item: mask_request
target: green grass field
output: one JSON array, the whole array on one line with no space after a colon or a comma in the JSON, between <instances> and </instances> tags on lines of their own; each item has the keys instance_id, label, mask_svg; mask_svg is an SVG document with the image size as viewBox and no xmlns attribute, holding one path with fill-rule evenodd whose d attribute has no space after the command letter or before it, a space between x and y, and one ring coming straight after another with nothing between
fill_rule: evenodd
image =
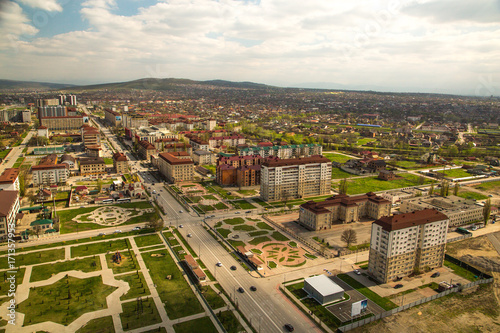
<instances>
[{"instance_id":1,"label":"green grass field","mask_svg":"<svg viewBox=\"0 0 500 333\"><path fill-rule=\"evenodd\" d=\"M379 180L377 177L372 177L360 178L348 181L348 185L347 194L357 194L371 192L381 191L400 188L420 185L419 182L419 177L411 174L398 174L404 178L401 179L397 179L390 181ZM423 184L429 184L431 180L425 179Z\"/></svg>"},{"instance_id":2,"label":"green grass field","mask_svg":"<svg viewBox=\"0 0 500 333\"><path fill-rule=\"evenodd\" d=\"M377 304L385 310L389 310L393 309L398 306L388 299L380 296L356 280L346 274L338 274L337 277L344 281L359 292Z\"/></svg>"},{"instance_id":3,"label":"green grass field","mask_svg":"<svg viewBox=\"0 0 500 333\"><path fill-rule=\"evenodd\" d=\"M248 242L250 244L255 246L261 243L272 241L271 240L269 237L265 236L259 236L261 237L257 237Z\"/></svg>"},{"instance_id":4,"label":"green grass field","mask_svg":"<svg viewBox=\"0 0 500 333\"><path fill-rule=\"evenodd\" d=\"M477 200L483 200L488 198L488 196L475 192L464 190L460 190L458 194L458 196L463 198Z\"/></svg>"},{"instance_id":5,"label":"green grass field","mask_svg":"<svg viewBox=\"0 0 500 333\"><path fill-rule=\"evenodd\" d=\"M122 303L123 312L119 315L122 323L123 328L125 331L147 326L162 322L161 321L161 318L155 305L153 300L151 298L147 298L142 300L142 312L138 307L138 303L134 301L125 303Z\"/></svg>"},{"instance_id":6,"label":"green grass field","mask_svg":"<svg viewBox=\"0 0 500 333\"><path fill-rule=\"evenodd\" d=\"M242 224L246 221L242 218L233 218L231 219L227 219L223 220L223 222L230 225L235 225Z\"/></svg>"},{"instance_id":7,"label":"green grass field","mask_svg":"<svg viewBox=\"0 0 500 333\"><path fill-rule=\"evenodd\" d=\"M329 159L333 162L344 163L349 160L354 158L351 157L335 153L324 153L323 156Z\"/></svg>"},{"instance_id":8,"label":"green grass field","mask_svg":"<svg viewBox=\"0 0 500 333\"><path fill-rule=\"evenodd\" d=\"M376 139L372 138L362 138L357 141L357 145L359 146L363 146L370 142L378 141Z\"/></svg>"},{"instance_id":9,"label":"green grass field","mask_svg":"<svg viewBox=\"0 0 500 333\"><path fill-rule=\"evenodd\" d=\"M128 239L121 239L117 240L87 244L71 247L71 254L72 258L78 257L82 257L96 254L105 253L109 251L112 252L119 250L122 250L130 248L130 245Z\"/></svg>"},{"instance_id":10,"label":"green grass field","mask_svg":"<svg viewBox=\"0 0 500 333\"><path fill-rule=\"evenodd\" d=\"M273 228L266 223L264 222L259 222L258 221L257 226L260 229L267 230L271 230L271 231L275 229Z\"/></svg>"},{"instance_id":11,"label":"green grass field","mask_svg":"<svg viewBox=\"0 0 500 333\"><path fill-rule=\"evenodd\" d=\"M150 235L140 236L134 237L134 240L137 246L140 247L149 246L151 245L162 244L162 242L158 235L157 234L154 234Z\"/></svg>"},{"instance_id":12,"label":"green grass field","mask_svg":"<svg viewBox=\"0 0 500 333\"><path fill-rule=\"evenodd\" d=\"M245 200L239 200L231 202L237 205L236 206L240 208L241 209L252 209L256 208L255 206Z\"/></svg>"},{"instance_id":13,"label":"green grass field","mask_svg":"<svg viewBox=\"0 0 500 333\"><path fill-rule=\"evenodd\" d=\"M0 274L0 296L5 296L9 293L10 285L11 281L6 279L12 274L8 273L10 274ZM21 268L16 271L18 272L12 275L15 275L15 285L18 286L23 283L25 271L25 268Z\"/></svg>"},{"instance_id":14,"label":"green grass field","mask_svg":"<svg viewBox=\"0 0 500 333\"><path fill-rule=\"evenodd\" d=\"M78 333L97 333L95 332L104 333L114 333L115 331L113 323L112 316L107 316L105 317L97 318L91 320L82 327L75 332Z\"/></svg>"},{"instance_id":15,"label":"green grass field","mask_svg":"<svg viewBox=\"0 0 500 333\"><path fill-rule=\"evenodd\" d=\"M338 179L349 178L356 175L354 175L344 171L339 168L333 167L332 170L332 174L331 178L334 179Z\"/></svg>"},{"instance_id":16,"label":"green grass field","mask_svg":"<svg viewBox=\"0 0 500 333\"><path fill-rule=\"evenodd\" d=\"M125 281L129 284L130 288L128 292L120 297L120 300L135 299L138 297L142 297L150 295L150 292L143 275L141 272L135 273L135 272L130 274L117 276L116 279Z\"/></svg>"},{"instance_id":17,"label":"green grass field","mask_svg":"<svg viewBox=\"0 0 500 333\"><path fill-rule=\"evenodd\" d=\"M188 321L180 323L174 324L173 326L176 333L191 333L195 332L212 333L216 333L218 332L209 317L203 317L201 318L195 319Z\"/></svg>"},{"instance_id":18,"label":"green grass field","mask_svg":"<svg viewBox=\"0 0 500 333\"><path fill-rule=\"evenodd\" d=\"M216 231L225 238L229 237L228 236L231 232L232 231L224 228L217 228Z\"/></svg>"},{"instance_id":19,"label":"green grass field","mask_svg":"<svg viewBox=\"0 0 500 333\"><path fill-rule=\"evenodd\" d=\"M122 259L120 263L113 261L113 257L116 253L110 253L106 255L107 266L112 269L114 274L118 274L137 270L139 267L133 251L119 251Z\"/></svg>"},{"instance_id":20,"label":"green grass field","mask_svg":"<svg viewBox=\"0 0 500 333\"><path fill-rule=\"evenodd\" d=\"M288 238L279 232L277 231L276 231L271 234L271 237L278 241L289 241L289 238Z\"/></svg>"},{"instance_id":21,"label":"green grass field","mask_svg":"<svg viewBox=\"0 0 500 333\"><path fill-rule=\"evenodd\" d=\"M257 229L253 226L244 224L245 225L238 225L233 227L233 230L242 231L254 231Z\"/></svg>"},{"instance_id":22,"label":"green grass field","mask_svg":"<svg viewBox=\"0 0 500 333\"><path fill-rule=\"evenodd\" d=\"M36 264L61 260L65 258L65 249L53 249L44 251L34 252L23 254L17 254L15 257L15 267L26 266ZM8 259L5 255L4 257L0 257L0 269L5 269L9 268Z\"/></svg>"},{"instance_id":23,"label":"green grass field","mask_svg":"<svg viewBox=\"0 0 500 333\"><path fill-rule=\"evenodd\" d=\"M89 312L107 308L106 297L117 288L103 284L101 276L98 276L85 279L80 279L72 277L64 278L49 286L39 287L30 289L30 293L28 299L19 304L18 311L25 314L24 324L25 326L43 322L50 321L66 325L72 322L83 314Z\"/></svg>"},{"instance_id":24,"label":"green grass field","mask_svg":"<svg viewBox=\"0 0 500 333\"><path fill-rule=\"evenodd\" d=\"M492 181L490 182L486 182L482 183L479 185L474 186L474 188L485 191L498 190L500 190L500 181Z\"/></svg>"},{"instance_id":25,"label":"green grass field","mask_svg":"<svg viewBox=\"0 0 500 333\"><path fill-rule=\"evenodd\" d=\"M90 272L97 271L101 270L101 265L100 261L98 257L88 257L90 258L79 259L61 262L59 262L43 265L33 266L31 275L30 282L42 281L50 278L54 274L61 272L69 271L74 270L85 272Z\"/></svg>"},{"instance_id":26,"label":"green grass field","mask_svg":"<svg viewBox=\"0 0 500 333\"><path fill-rule=\"evenodd\" d=\"M203 311L203 309L184 278L181 271L180 272L167 250L144 253L141 254L146 265L150 271L152 279L156 285L160 299L165 303L165 307L167 314L170 319L175 319L199 313ZM155 254L164 254L164 256L151 256ZM166 279L169 274L171 279Z\"/></svg>"},{"instance_id":27,"label":"green grass field","mask_svg":"<svg viewBox=\"0 0 500 333\"><path fill-rule=\"evenodd\" d=\"M443 171L438 169L434 170L442 174L443 174L443 172L446 177L455 178L461 178L474 176L463 169L459 168L460 169L451 169Z\"/></svg>"}]
</instances>

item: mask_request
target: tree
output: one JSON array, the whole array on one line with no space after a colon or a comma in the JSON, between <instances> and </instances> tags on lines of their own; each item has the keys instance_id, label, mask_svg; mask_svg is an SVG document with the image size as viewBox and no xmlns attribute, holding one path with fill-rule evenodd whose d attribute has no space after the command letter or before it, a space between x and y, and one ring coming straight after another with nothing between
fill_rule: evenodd
<instances>
[{"instance_id":1,"label":"tree","mask_svg":"<svg viewBox=\"0 0 500 333\"><path fill-rule=\"evenodd\" d=\"M443 198L444 197L448 196L449 192L449 182L444 180L443 180L441 184L440 194Z\"/></svg>"},{"instance_id":2,"label":"tree","mask_svg":"<svg viewBox=\"0 0 500 333\"><path fill-rule=\"evenodd\" d=\"M97 182L97 189L100 193L102 189L102 182L103 181L99 180Z\"/></svg>"},{"instance_id":3,"label":"tree","mask_svg":"<svg viewBox=\"0 0 500 333\"><path fill-rule=\"evenodd\" d=\"M339 194L347 194L348 183L347 182L347 178L343 178L339 183Z\"/></svg>"},{"instance_id":4,"label":"tree","mask_svg":"<svg viewBox=\"0 0 500 333\"><path fill-rule=\"evenodd\" d=\"M357 236L356 231L355 231L352 229L347 229L346 231L345 229L341 236L341 241L345 242L346 243L346 247L348 247L352 244L357 242Z\"/></svg>"},{"instance_id":5,"label":"tree","mask_svg":"<svg viewBox=\"0 0 500 333\"><path fill-rule=\"evenodd\" d=\"M491 212L491 200L492 199L488 198L485 203L485 204L483 208L483 217L485 226L486 226L489 220Z\"/></svg>"},{"instance_id":6,"label":"tree","mask_svg":"<svg viewBox=\"0 0 500 333\"><path fill-rule=\"evenodd\" d=\"M153 230L158 231L162 229L163 227L163 220L156 215L155 216L152 220L147 222L147 227L150 228L155 229Z\"/></svg>"},{"instance_id":7,"label":"tree","mask_svg":"<svg viewBox=\"0 0 500 333\"><path fill-rule=\"evenodd\" d=\"M434 192L434 184L431 184L430 188L429 189L428 195L432 195Z\"/></svg>"},{"instance_id":8,"label":"tree","mask_svg":"<svg viewBox=\"0 0 500 333\"><path fill-rule=\"evenodd\" d=\"M456 196L457 196L459 191L460 186L457 182L454 187L453 195Z\"/></svg>"}]
</instances>

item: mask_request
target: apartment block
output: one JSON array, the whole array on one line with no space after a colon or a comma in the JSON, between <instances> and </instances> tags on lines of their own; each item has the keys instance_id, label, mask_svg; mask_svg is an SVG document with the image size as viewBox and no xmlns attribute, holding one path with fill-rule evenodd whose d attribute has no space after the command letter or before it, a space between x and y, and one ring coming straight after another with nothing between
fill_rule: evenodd
<instances>
[{"instance_id":1,"label":"apartment block","mask_svg":"<svg viewBox=\"0 0 500 333\"><path fill-rule=\"evenodd\" d=\"M0 190L0 240L6 240L9 228L14 232L16 223L16 218L20 208L19 197L18 191Z\"/></svg>"},{"instance_id":2,"label":"apartment block","mask_svg":"<svg viewBox=\"0 0 500 333\"><path fill-rule=\"evenodd\" d=\"M19 191L19 169L17 168L6 168L2 174L0 176L0 189L4 190Z\"/></svg>"},{"instance_id":3,"label":"apartment block","mask_svg":"<svg viewBox=\"0 0 500 333\"><path fill-rule=\"evenodd\" d=\"M214 148L222 146L236 146L241 144L245 144L245 137L242 135L233 135L229 136L222 136L212 137L208 138L209 148Z\"/></svg>"},{"instance_id":4,"label":"apartment block","mask_svg":"<svg viewBox=\"0 0 500 333\"><path fill-rule=\"evenodd\" d=\"M277 160L269 159L263 162L261 166L261 181L260 194L262 199L266 201L274 201L283 200L284 198L291 199L309 197L330 194L332 165L331 160L319 155L309 157L303 158Z\"/></svg>"},{"instance_id":5,"label":"apartment block","mask_svg":"<svg viewBox=\"0 0 500 333\"><path fill-rule=\"evenodd\" d=\"M397 278L408 276L414 272L434 269L443 265L445 252L446 239L449 220L446 215L434 209L426 209L392 216L385 216L372 223L368 270L369 274L381 283L386 283Z\"/></svg>"},{"instance_id":6,"label":"apartment block","mask_svg":"<svg viewBox=\"0 0 500 333\"><path fill-rule=\"evenodd\" d=\"M83 175L94 175L105 174L106 172L106 165L103 158L101 157L97 157L95 158L81 158L80 161L80 174Z\"/></svg>"},{"instance_id":7,"label":"apartment block","mask_svg":"<svg viewBox=\"0 0 500 333\"><path fill-rule=\"evenodd\" d=\"M238 149L238 154L241 156L259 155L263 157L267 157L274 156L284 159L304 157L308 157L314 155L322 155L322 145L316 144L283 145L275 145L262 143L255 147L246 147Z\"/></svg>"},{"instance_id":8,"label":"apartment block","mask_svg":"<svg viewBox=\"0 0 500 333\"><path fill-rule=\"evenodd\" d=\"M339 224L357 222L363 218L378 219L384 216L390 216L391 202L371 192L362 195L350 196L343 194L335 195L323 201L319 202L310 201L300 206L299 215L299 223L308 229L314 231L329 229L334 225Z\"/></svg>"},{"instance_id":9,"label":"apartment block","mask_svg":"<svg viewBox=\"0 0 500 333\"><path fill-rule=\"evenodd\" d=\"M58 163L58 159L56 154L49 154L40 160L39 164L31 168L33 184L36 185L40 185L65 184L69 176L69 168L68 164L64 163Z\"/></svg>"},{"instance_id":10,"label":"apartment block","mask_svg":"<svg viewBox=\"0 0 500 333\"><path fill-rule=\"evenodd\" d=\"M192 153L193 160L195 164L200 165L213 165L215 162L215 155L212 153L208 151L204 150L197 150Z\"/></svg>"},{"instance_id":11,"label":"apartment block","mask_svg":"<svg viewBox=\"0 0 500 333\"><path fill-rule=\"evenodd\" d=\"M166 177L168 181L174 183L184 181L189 181L193 180L194 176L194 164L193 162L186 153L178 152L180 153L160 153L158 160L158 167L161 174Z\"/></svg>"},{"instance_id":12,"label":"apartment block","mask_svg":"<svg viewBox=\"0 0 500 333\"><path fill-rule=\"evenodd\" d=\"M124 174L128 173L128 160L125 154L117 152L113 156L113 165L116 173L120 174Z\"/></svg>"},{"instance_id":13,"label":"apartment block","mask_svg":"<svg viewBox=\"0 0 500 333\"><path fill-rule=\"evenodd\" d=\"M155 154L156 153L156 149L154 145L153 145L148 141L144 140L140 140L138 144L138 151L141 157L146 160L150 160L150 156Z\"/></svg>"},{"instance_id":14,"label":"apartment block","mask_svg":"<svg viewBox=\"0 0 500 333\"><path fill-rule=\"evenodd\" d=\"M90 146L99 146L101 145L101 141L100 132L97 128L90 126L86 124L81 127L81 133L82 141L84 145L86 148Z\"/></svg>"},{"instance_id":15,"label":"apartment block","mask_svg":"<svg viewBox=\"0 0 500 333\"><path fill-rule=\"evenodd\" d=\"M479 205L476 201L451 195L446 197L436 196L432 196L411 198L402 200L400 211L404 213L408 213L413 211L425 209L434 209L443 213L449 218L449 227L455 227L477 221L483 220L483 206Z\"/></svg>"},{"instance_id":16,"label":"apartment block","mask_svg":"<svg viewBox=\"0 0 500 333\"><path fill-rule=\"evenodd\" d=\"M111 109L105 109L105 121L109 124L114 127L119 126L121 126L122 122L122 115L118 112L114 111Z\"/></svg>"}]
</instances>

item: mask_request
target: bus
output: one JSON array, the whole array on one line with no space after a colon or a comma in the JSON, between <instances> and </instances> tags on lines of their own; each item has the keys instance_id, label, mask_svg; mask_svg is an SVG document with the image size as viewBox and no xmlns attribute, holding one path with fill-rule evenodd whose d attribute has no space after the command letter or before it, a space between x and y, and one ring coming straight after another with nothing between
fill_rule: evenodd
<instances>
[{"instance_id":1,"label":"bus","mask_svg":"<svg viewBox=\"0 0 500 333\"><path fill-rule=\"evenodd\" d=\"M468 235L466 234L471 234L471 232L464 228L460 227L456 229L456 232L461 234Z\"/></svg>"},{"instance_id":2,"label":"bus","mask_svg":"<svg viewBox=\"0 0 500 333\"><path fill-rule=\"evenodd\" d=\"M117 202L123 203L124 202L131 202L131 198L120 198L122 199L118 199Z\"/></svg>"},{"instance_id":3,"label":"bus","mask_svg":"<svg viewBox=\"0 0 500 333\"><path fill-rule=\"evenodd\" d=\"M105 204L108 203L112 203L115 201L112 199L106 199L101 202Z\"/></svg>"}]
</instances>

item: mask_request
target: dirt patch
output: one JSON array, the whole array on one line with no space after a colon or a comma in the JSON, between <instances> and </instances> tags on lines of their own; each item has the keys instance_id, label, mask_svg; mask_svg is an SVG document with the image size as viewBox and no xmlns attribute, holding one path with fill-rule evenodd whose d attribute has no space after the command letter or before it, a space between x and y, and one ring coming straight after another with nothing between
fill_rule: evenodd
<instances>
[{"instance_id":1,"label":"dirt patch","mask_svg":"<svg viewBox=\"0 0 500 333\"><path fill-rule=\"evenodd\" d=\"M488 257L482 256L478 256L467 255L460 257L460 260L464 261L472 266L477 267L481 270L488 272L500 272L500 259L497 255L497 257L490 256Z\"/></svg>"},{"instance_id":2,"label":"dirt patch","mask_svg":"<svg viewBox=\"0 0 500 333\"><path fill-rule=\"evenodd\" d=\"M497 256L497 253L495 249L491 244L487 238L487 236L481 236L479 237L471 238L457 242L449 243L446 247L446 253L451 256L456 257L461 257L465 255L480 256Z\"/></svg>"}]
</instances>

